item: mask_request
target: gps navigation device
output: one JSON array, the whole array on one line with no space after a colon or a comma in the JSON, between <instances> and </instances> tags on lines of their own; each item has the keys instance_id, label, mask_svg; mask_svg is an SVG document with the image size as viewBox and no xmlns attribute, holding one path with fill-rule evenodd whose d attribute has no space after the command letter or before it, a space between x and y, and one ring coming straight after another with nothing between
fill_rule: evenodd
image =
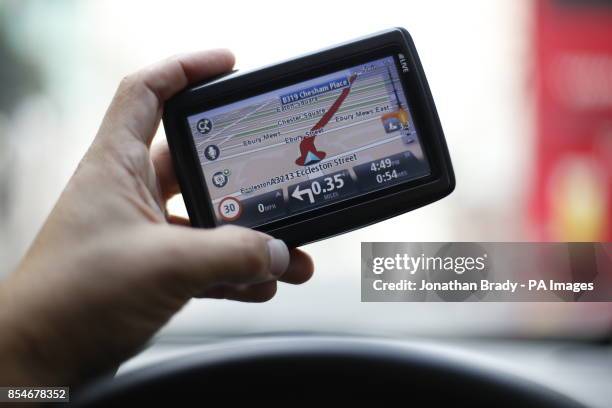
<instances>
[{"instance_id":1,"label":"gps navigation device","mask_svg":"<svg viewBox=\"0 0 612 408\"><path fill-rule=\"evenodd\" d=\"M412 39L405 29L396 28L251 72L235 73L186 89L167 102L164 109L163 121L175 168L192 225L198 227L213 227L225 224L234 224L260 230L285 241L289 246L296 246L335 235L395 216L440 199L452 192L455 182L450 158L436 109Z\"/></svg>"}]
</instances>

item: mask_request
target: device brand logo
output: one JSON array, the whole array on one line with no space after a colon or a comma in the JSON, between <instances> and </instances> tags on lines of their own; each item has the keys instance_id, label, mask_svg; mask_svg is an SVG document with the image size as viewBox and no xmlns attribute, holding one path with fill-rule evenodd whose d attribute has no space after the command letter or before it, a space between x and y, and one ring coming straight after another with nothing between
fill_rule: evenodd
<instances>
[{"instance_id":1,"label":"device brand logo","mask_svg":"<svg viewBox=\"0 0 612 408\"><path fill-rule=\"evenodd\" d=\"M408 63L407 62L406 58L403 53L402 55L401 52L398 56L402 70L403 73L408 73L409 71Z\"/></svg>"}]
</instances>

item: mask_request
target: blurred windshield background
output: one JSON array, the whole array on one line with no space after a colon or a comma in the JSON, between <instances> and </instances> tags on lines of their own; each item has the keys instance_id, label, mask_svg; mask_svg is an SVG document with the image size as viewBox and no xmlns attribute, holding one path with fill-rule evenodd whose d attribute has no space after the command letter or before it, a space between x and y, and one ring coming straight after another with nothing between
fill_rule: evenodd
<instances>
[{"instance_id":1,"label":"blurred windshield background","mask_svg":"<svg viewBox=\"0 0 612 408\"><path fill-rule=\"evenodd\" d=\"M612 47L612 6L610 1L506 0L346 2L342 1L273 2L131 1L0 1L0 269L0 277L10 272L24 253L92 139L118 83L124 75L166 56L191 50L224 47L234 50L239 70L262 66L393 26L406 26L415 40L438 109L456 171L456 192L440 202L373 226L305 247L315 260L316 276L303 287L281 286L275 300L256 305L214 300L193 300L162 331L161 335L227 335L309 330L386 335L576 337L592 337L611 332L612 310L608 304L514 303L400 303L378 304L360 302L360 241L609 241L612 236ZM186 215L180 196L170 201L170 211ZM156 138L165 137L161 127Z\"/></svg>"}]
</instances>

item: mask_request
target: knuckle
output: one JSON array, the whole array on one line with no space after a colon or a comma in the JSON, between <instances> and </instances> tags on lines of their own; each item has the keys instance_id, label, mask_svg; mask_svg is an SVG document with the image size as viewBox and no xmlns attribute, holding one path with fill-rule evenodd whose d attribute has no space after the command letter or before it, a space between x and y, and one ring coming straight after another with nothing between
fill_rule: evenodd
<instances>
[{"instance_id":1,"label":"knuckle","mask_svg":"<svg viewBox=\"0 0 612 408\"><path fill-rule=\"evenodd\" d=\"M236 246L236 254L241 257L241 262L244 266L245 273L251 274L263 274L267 273L269 260L265 241L262 236L255 232L242 227L230 226L225 226L226 231L231 233L232 241Z\"/></svg>"},{"instance_id":2,"label":"knuckle","mask_svg":"<svg viewBox=\"0 0 612 408\"><path fill-rule=\"evenodd\" d=\"M128 90L132 88L136 82L137 80L137 74L135 73L131 73L129 74L124 76L121 80L119 84L119 89L124 90Z\"/></svg>"},{"instance_id":3,"label":"knuckle","mask_svg":"<svg viewBox=\"0 0 612 408\"><path fill-rule=\"evenodd\" d=\"M252 235L249 237L243 237L241 245L241 249L244 265L252 271L259 273L267 271L267 254L263 245L258 237Z\"/></svg>"},{"instance_id":4,"label":"knuckle","mask_svg":"<svg viewBox=\"0 0 612 408\"><path fill-rule=\"evenodd\" d=\"M120 94L127 95L135 94L140 92L143 87L144 82L143 80L143 76L141 72L135 72L127 75L122 78L119 85L119 90Z\"/></svg>"},{"instance_id":5,"label":"knuckle","mask_svg":"<svg viewBox=\"0 0 612 408\"><path fill-rule=\"evenodd\" d=\"M247 284L265 281L269 279L269 257L264 235L244 227L230 226L222 226L208 231L208 240L215 243L210 247L210 256L215 258L215 250L219 254L212 262L215 266L206 277L210 281L234 284Z\"/></svg>"}]
</instances>

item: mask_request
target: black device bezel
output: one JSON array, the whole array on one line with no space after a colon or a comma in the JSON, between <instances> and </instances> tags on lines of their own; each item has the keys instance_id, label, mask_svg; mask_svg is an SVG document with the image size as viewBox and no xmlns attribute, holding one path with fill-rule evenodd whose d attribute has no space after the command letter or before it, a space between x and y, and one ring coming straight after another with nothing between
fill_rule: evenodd
<instances>
[{"instance_id":1,"label":"black device bezel","mask_svg":"<svg viewBox=\"0 0 612 408\"><path fill-rule=\"evenodd\" d=\"M445 197L455 189L455 178L445 139L432 96L413 42L408 32L402 28L396 28L251 72L237 73L188 88L167 101L164 107L163 122L175 169L192 226L199 227L213 227L217 225L216 219L187 119L191 115L236 101L307 80L336 71L387 56L394 57L416 130L430 169L428 175L280 219L254 228L283 240L290 246L294 247L349 231L407 212ZM401 62L397 54L403 54L404 58Z\"/></svg>"}]
</instances>

